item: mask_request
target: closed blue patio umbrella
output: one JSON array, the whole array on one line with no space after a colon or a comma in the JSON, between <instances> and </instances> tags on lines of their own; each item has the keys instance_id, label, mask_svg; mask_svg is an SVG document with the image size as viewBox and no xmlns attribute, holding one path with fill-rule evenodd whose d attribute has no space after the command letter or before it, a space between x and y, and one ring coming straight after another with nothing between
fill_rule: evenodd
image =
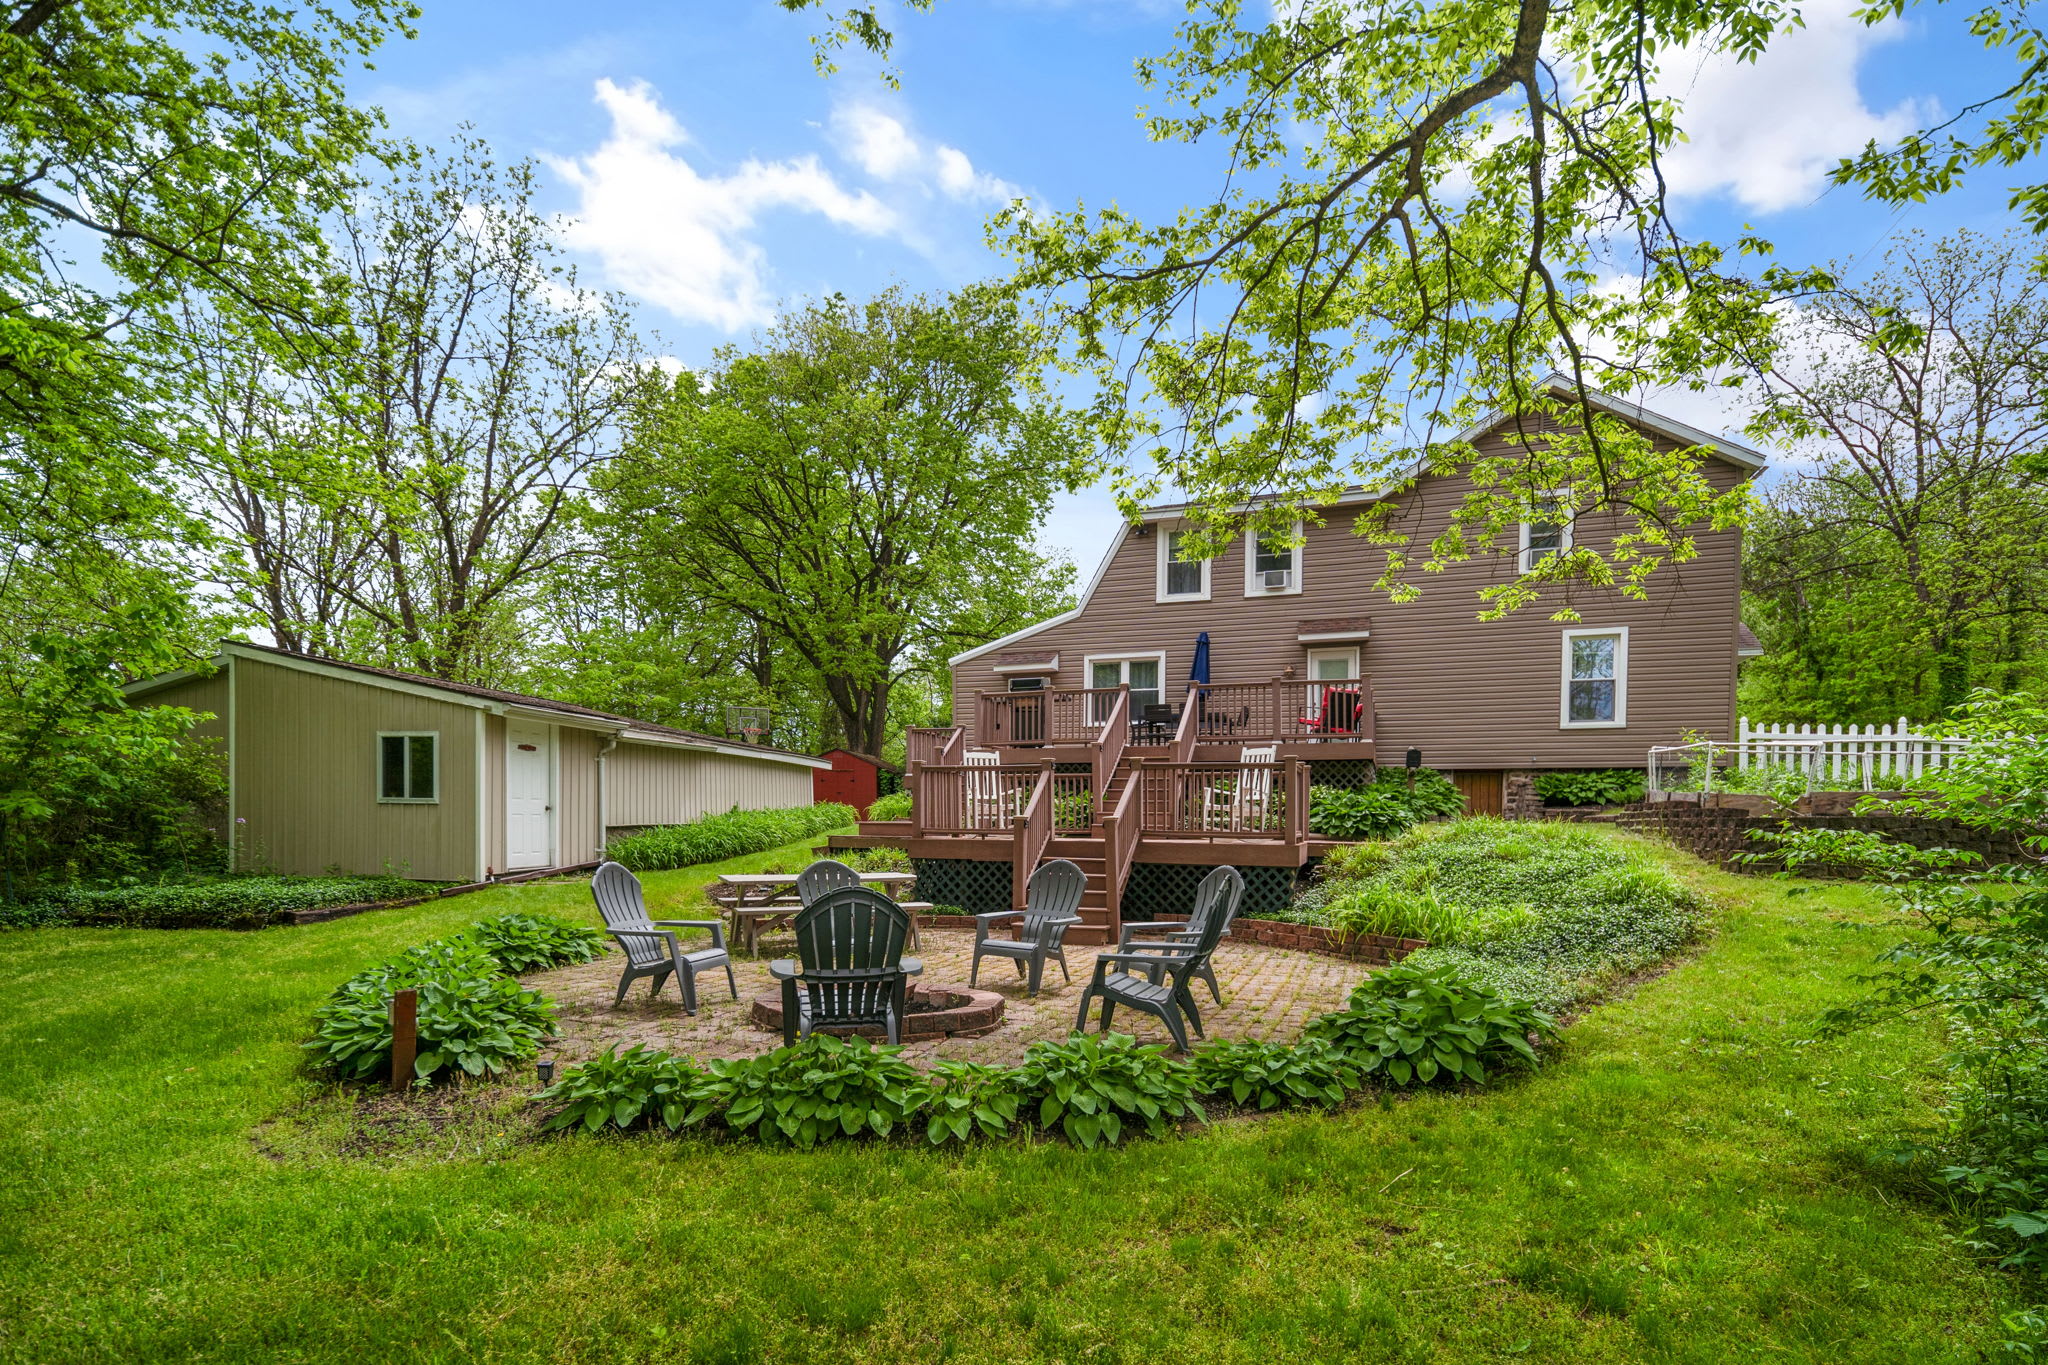
<instances>
[{"instance_id":1,"label":"closed blue patio umbrella","mask_svg":"<svg viewBox=\"0 0 2048 1365\"><path fill-rule=\"evenodd\" d=\"M1208 633L1204 631L1198 634L1190 670L1189 679L1191 684L1208 684L1210 680L1210 642ZM1206 696L1197 694L1198 722L1206 718Z\"/></svg>"}]
</instances>

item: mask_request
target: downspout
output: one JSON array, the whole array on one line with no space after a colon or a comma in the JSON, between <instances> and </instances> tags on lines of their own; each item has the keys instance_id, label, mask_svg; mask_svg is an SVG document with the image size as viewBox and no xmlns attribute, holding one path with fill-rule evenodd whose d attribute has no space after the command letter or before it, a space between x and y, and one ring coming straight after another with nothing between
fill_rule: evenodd
<instances>
[{"instance_id":1,"label":"downspout","mask_svg":"<svg viewBox=\"0 0 2048 1365\"><path fill-rule=\"evenodd\" d=\"M606 757L616 748L619 741L619 732L609 733L596 754L597 786L596 797L597 827L596 849L599 861L603 860L607 840Z\"/></svg>"}]
</instances>

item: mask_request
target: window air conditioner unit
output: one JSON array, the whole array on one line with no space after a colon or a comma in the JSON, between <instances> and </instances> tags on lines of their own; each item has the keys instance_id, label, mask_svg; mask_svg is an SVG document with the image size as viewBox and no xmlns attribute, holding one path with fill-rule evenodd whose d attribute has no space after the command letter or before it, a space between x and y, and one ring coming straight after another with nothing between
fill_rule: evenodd
<instances>
[{"instance_id":1,"label":"window air conditioner unit","mask_svg":"<svg viewBox=\"0 0 2048 1365\"><path fill-rule=\"evenodd\" d=\"M1284 590L1291 586L1292 578L1292 569L1263 571L1259 576L1262 588L1267 591L1275 591Z\"/></svg>"}]
</instances>

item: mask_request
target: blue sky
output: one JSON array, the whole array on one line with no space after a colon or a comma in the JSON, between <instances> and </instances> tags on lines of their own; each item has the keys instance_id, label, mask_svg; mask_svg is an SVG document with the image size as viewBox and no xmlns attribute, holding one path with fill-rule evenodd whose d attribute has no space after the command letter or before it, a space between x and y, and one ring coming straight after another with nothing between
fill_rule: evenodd
<instances>
[{"instance_id":1,"label":"blue sky","mask_svg":"<svg viewBox=\"0 0 2048 1365\"><path fill-rule=\"evenodd\" d=\"M1179 6L1156 0L943 0L932 15L895 15L901 91L889 91L858 58L829 81L814 73L808 39L815 16L787 15L767 0L686 0L659 6L427 0L417 39L387 47L357 93L385 109L397 133L439 141L467 122L504 157L540 160L548 207L574 220L566 232L588 283L629 294L663 350L691 364L767 322L783 299L838 290L856 298L900 281L918 288L948 288L1001 269L982 237L988 212L1018 191L1060 207L1111 203L1161 217L1214 191L1213 164L1203 151L1148 143L1137 120L1136 59L1168 50ZM1685 229L1713 239L1749 224L1774 241L1785 262L1874 263L1895 234L2013 227L2004 205L2014 173L1994 173L1947 199L1895 213L1824 185L1820 174L1839 155L1955 112L2009 71L1960 29L1961 11L1938 11L1870 31L1852 20L1850 0L1806 4L1807 29L1780 41L1757 67L1678 61L1666 66L1695 140L1672 169ZM1103 491L1060 500L1044 539L1090 569L1109 538L1116 513ZM1668 410L1709 429L1735 430L1743 415L1684 394Z\"/></svg>"}]
</instances>

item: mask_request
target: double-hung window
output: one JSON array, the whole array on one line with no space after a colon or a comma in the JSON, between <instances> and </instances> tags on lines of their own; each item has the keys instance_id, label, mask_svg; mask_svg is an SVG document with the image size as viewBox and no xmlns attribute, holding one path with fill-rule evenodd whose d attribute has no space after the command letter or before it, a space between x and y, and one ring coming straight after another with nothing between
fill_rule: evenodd
<instances>
[{"instance_id":1,"label":"double-hung window","mask_svg":"<svg viewBox=\"0 0 2048 1365\"><path fill-rule=\"evenodd\" d=\"M1519 567L1521 572L1528 572L1547 560L1572 548L1572 532L1570 511L1563 494L1551 494L1539 499L1528 520L1521 523Z\"/></svg>"},{"instance_id":2,"label":"double-hung window","mask_svg":"<svg viewBox=\"0 0 2048 1365\"><path fill-rule=\"evenodd\" d=\"M1246 542L1246 577L1245 592L1247 596L1300 592L1302 581L1302 547L1300 543L1301 527L1297 521L1292 534L1272 532L1255 532L1248 534Z\"/></svg>"},{"instance_id":3,"label":"double-hung window","mask_svg":"<svg viewBox=\"0 0 2048 1365\"><path fill-rule=\"evenodd\" d=\"M1566 728L1615 727L1625 726L1628 630L1624 628L1566 630L1563 634L1563 670L1560 725Z\"/></svg>"},{"instance_id":4,"label":"double-hung window","mask_svg":"<svg viewBox=\"0 0 2048 1365\"><path fill-rule=\"evenodd\" d=\"M378 798L379 802L429 803L438 801L438 732L385 732L378 735Z\"/></svg>"},{"instance_id":5,"label":"double-hung window","mask_svg":"<svg viewBox=\"0 0 2048 1365\"><path fill-rule=\"evenodd\" d=\"M1159 556L1157 591L1158 601L1206 601L1210 595L1210 561L1206 559L1185 559L1181 557L1191 536L1186 531L1172 530L1158 536Z\"/></svg>"}]
</instances>

